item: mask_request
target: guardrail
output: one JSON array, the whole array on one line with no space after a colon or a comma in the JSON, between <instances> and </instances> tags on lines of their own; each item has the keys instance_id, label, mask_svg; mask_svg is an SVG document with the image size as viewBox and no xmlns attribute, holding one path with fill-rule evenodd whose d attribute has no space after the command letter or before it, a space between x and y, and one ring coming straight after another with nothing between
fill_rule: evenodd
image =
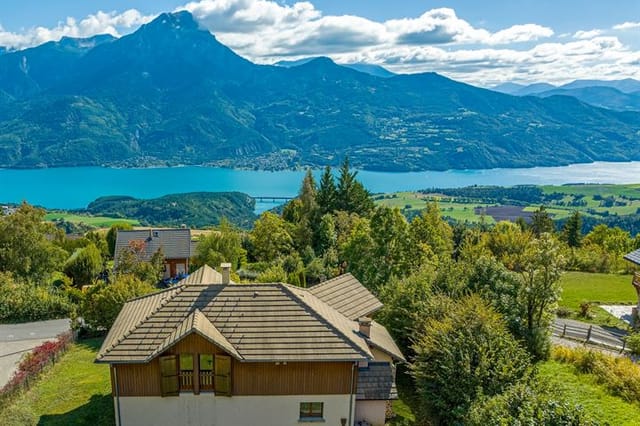
<instances>
[{"instance_id":1,"label":"guardrail","mask_svg":"<svg viewBox=\"0 0 640 426\"><path fill-rule=\"evenodd\" d=\"M582 327L565 323L561 324L554 323L552 327L553 335L564 338L580 341L585 344L592 344L623 352L627 350L626 345L625 333L613 331L604 331L599 328L592 325Z\"/></svg>"}]
</instances>

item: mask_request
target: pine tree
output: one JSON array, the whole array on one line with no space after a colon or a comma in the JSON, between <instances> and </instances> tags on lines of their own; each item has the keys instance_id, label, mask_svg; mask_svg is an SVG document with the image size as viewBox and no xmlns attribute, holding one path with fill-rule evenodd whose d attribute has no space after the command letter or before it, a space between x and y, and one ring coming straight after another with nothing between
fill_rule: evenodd
<instances>
[{"instance_id":1,"label":"pine tree","mask_svg":"<svg viewBox=\"0 0 640 426\"><path fill-rule=\"evenodd\" d=\"M337 191L332 171L330 166L326 166L322 175L317 193L316 199L321 215L333 212L336 208Z\"/></svg>"},{"instance_id":2,"label":"pine tree","mask_svg":"<svg viewBox=\"0 0 640 426\"><path fill-rule=\"evenodd\" d=\"M374 204L370 197L370 193L366 190L362 184L356 180L357 171L351 172L348 157L346 157L341 167L337 187L337 192L336 209L357 214L361 216L368 216L373 210Z\"/></svg>"},{"instance_id":3,"label":"pine tree","mask_svg":"<svg viewBox=\"0 0 640 426\"><path fill-rule=\"evenodd\" d=\"M534 234L537 237L544 233L552 233L555 229L553 221L549 215L546 211L545 207L542 204L534 213L532 217L532 221L530 229Z\"/></svg>"},{"instance_id":4,"label":"pine tree","mask_svg":"<svg viewBox=\"0 0 640 426\"><path fill-rule=\"evenodd\" d=\"M582 236L581 232L582 222L581 216L579 212L575 211L570 217L565 224L563 228L563 237L564 239L570 247L580 247L581 245Z\"/></svg>"}]
</instances>

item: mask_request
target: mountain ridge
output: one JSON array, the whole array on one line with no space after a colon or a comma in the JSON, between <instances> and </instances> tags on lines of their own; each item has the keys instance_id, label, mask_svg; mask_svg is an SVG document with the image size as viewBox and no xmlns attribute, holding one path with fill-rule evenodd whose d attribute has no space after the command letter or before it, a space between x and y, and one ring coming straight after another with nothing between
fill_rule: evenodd
<instances>
[{"instance_id":1,"label":"mountain ridge","mask_svg":"<svg viewBox=\"0 0 640 426\"><path fill-rule=\"evenodd\" d=\"M402 74L385 78L339 65L325 57L290 68L255 64L236 54L199 25L188 12L161 15L132 34L117 39L104 41L87 50L38 47L28 53L32 66L26 73L12 53L0 56L0 167L46 167L88 165L156 165L197 164L268 169L307 166L337 165L346 154L355 167L392 171L544 166L594 161L623 161L640 159L638 114L595 108L567 96L519 98L451 80L436 73ZM45 65L33 60L44 53L53 55ZM57 71L48 76L46 70Z\"/></svg>"}]
</instances>

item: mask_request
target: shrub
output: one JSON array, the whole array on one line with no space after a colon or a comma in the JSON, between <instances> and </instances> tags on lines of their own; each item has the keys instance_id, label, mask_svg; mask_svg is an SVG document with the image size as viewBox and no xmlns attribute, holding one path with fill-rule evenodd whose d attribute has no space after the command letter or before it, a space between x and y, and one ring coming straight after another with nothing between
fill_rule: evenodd
<instances>
[{"instance_id":1,"label":"shrub","mask_svg":"<svg viewBox=\"0 0 640 426\"><path fill-rule=\"evenodd\" d=\"M544 388L533 380L528 382L522 381L512 386L504 392L491 398L481 398L472 406L464 424L471 426L500 425L561 425L584 426L594 426L599 424L587 417L581 406L573 405L566 401L554 399L552 392Z\"/></svg>"},{"instance_id":2,"label":"shrub","mask_svg":"<svg viewBox=\"0 0 640 426\"><path fill-rule=\"evenodd\" d=\"M469 296L454 303L453 309L447 309L440 318L434 317L427 319L423 328L416 333L417 340L414 346L416 357L412 369L420 402L427 412L439 420L441 424L457 424L464 418L469 408L480 395L493 396L502 392L523 377L529 369L529 358L526 352L515 340L508 330L502 317L490 308L477 296Z\"/></svg>"},{"instance_id":3,"label":"shrub","mask_svg":"<svg viewBox=\"0 0 640 426\"><path fill-rule=\"evenodd\" d=\"M593 318L593 306L591 302L587 301L582 301L580 304L579 316L582 318L589 319Z\"/></svg>"},{"instance_id":4,"label":"shrub","mask_svg":"<svg viewBox=\"0 0 640 426\"><path fill-rule=\"evenodd\" d=\"M631 350L632 354L636 355L640 355L640 333L634 333L626 337L626 346Z\"/></svg>"},{"instance_id":5,"label":"shrub","mask_svg":"<svg viewBox=\"0 0 640 426\"><path fill-rule=\"evenodd\" d=\"M631 402L640 400L640 366L636 364L628 358L611 356L596 351L577 348L575 349L557 347L552 351L552 356L555 360L573 364L580 372L594 375L597 381L607 387L611 393Z\"/></svg>"},{"instance_id":6,"label":"shrub","mask_svg":"<svg viewBox=\"0 0 640 426\"><path fill-rule=\"evenodd\" d=\"M68 317L75 308L63 291L52 287L40 286L29 283L16 281L10 274L0 273L0 322L18 322L35 321Z\"/></svg>"},{"instance_id":7,"label":"shrub","mask_svg":"<svg viewBox=\"0 0 640 426\"><path fill-rule=\"evenodd\" d=\"M568 308L564 307L559 307L556 309L556 313L557 317L562 318L567 318L571 316L572 312L572 310Z\"/></svg>"},{"instance_id":8,"label":"shrub","mask_svg":"<svg viewBox=\"0 0 640 426\"><path fill-rule=\"evenodd\" d=\"M149 284L140 280L134 276L130 275L118 275L111 284L102 283L92 286L87 293L78 313L84 320L87 326L95 330L108 330L111 326L125 303L130 299L153 292L155 288Z\"/></svg>"},{"instance_id":9,"label":"shrub","mask_svg":"<svg viewBox=\"0 0 640 426\"><path fill-rule=\"evenodd\" d=\"M28 387L33 380L44 370L49 366L57 361L61 355L67 350L73 341L73 333L70 331L58 335L56 339L52 341L47 341L36 347L29 353L24 356L15 372L9 381L0 391L0 402L4 402L8 400L20 390Z\"/></svg>"}]
</instances>

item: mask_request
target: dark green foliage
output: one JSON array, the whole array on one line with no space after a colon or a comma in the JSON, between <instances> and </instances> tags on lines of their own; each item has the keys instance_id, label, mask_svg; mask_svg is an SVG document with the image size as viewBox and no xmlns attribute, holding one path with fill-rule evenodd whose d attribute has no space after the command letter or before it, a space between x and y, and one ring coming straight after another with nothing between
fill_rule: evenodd
<instances>
[{"instance_id":1,"label":"dark green foliage","mask_svg":"<svg viewBox=\"0 0 640 426\"><path fill-rule=\"evenodd\" d=\"M465 424L469 426L507 425L556 426L564 425L571 426L598 426L598 422L590 418L581 407L556 398L552 389L549 389L533 380L523 381L512 386L503 393L489 398L482 398L475 402L465 420Z\"/></svg>"},{"instance_id":2,"label":"dark green foliage","mask_svg":"<svg viewBox=\"0 0 640 426\"><path fill-rule=\"evenodd\" d=\"M336 208L337 191L331 167L330 166L326 166L321 177L316 199L318 205L320 209L321 214L332 213Z\"/></svg>"},{"instance_id":3,"label":"dark green foliage","mask_svg":"<svg viewBox=\"0 0 640 426\"><path fill-rule=\"evenodd\" d=\"M78 313L89 327L95 330L108 330L112 325L125 302L133 298L153 292L155 290L153 286L140 280L134 276L130 275L117 275L111 284L100 283L91 287L88 291Z\"/></svg>"},{"instance_id":4,"label":"dark green foliage","mask_svg":"<svg viewBox=\"0 0 640 426\"><path fill-rule=\"evenodd\" d=\"M248 195L236 192L208 193L204 192L167 195L156 199L141 200L130 197L109 196L99 198L88 205L87 211L94 215L99 215L137 219L142 223L158 226L167 226L178 227L184 224L190 227L202 227L220 224L224 217L237 227L249 228L255 219L254 209L255 201Z\"/></svg>"},{"instance_id":5,"label":"dark green foliage","mask_svg":"<svg viewBox=\"0 0 640 426\"><path fill-rule=\"evenodd\" d=\"M112 225L106 235L106 240L109 254L112 259L115 253L115 248L117 236L117 232L120 230L131 230L132 226L126 222L117 223Z\"/></svg>"},{"instance_id":6,"label":"dark green foliage","mask_svg":"<svg viewBox=\"0 0 640 426\"><path fill-rule=\"evenodd\" d=\"M483 300L476 296L469 296L456 301L445 309L441 316L433 316L426 320L423 329L417 331L414 348L416 356L412 369L422 407L442 424L458 424L465 416L477 397L481 395L490 397L501 393L520 380L526 373L529 368L529 360L527 354L518 344L508 331L500 315L487 306Z\"/></svg>"},{"instance_id":7,"label":"dark green foliage","mask_svg":"<svg viewBox=\"0 0 640 426\"><path fill-rule=\"evenodd\" d=\"M72 279L75 286L78 287L89 284L94 280L103 269L103 262L101 254L97 247L92 243L83 248L77 249L67 261L64 266L63 272Z\"/></svg>"},{"instance_id":8,"label":"dark green foliage","mask_svg":"<svg viewBox=\"0 0 640 426\"><path fill-rule=\"evenodd\" d=\"M364 217L368 216L373 209L374 205L369 193L360 182L356 180L357 171L350 171L349 157L346 157L340 169L337 187L335 209L357 214Z\"/></svg>"},{"instance_id":9,"label":"dark green foliage","mask_svg":"<svg viewBox=\"0 0 640 426\"><path fill-rule=\"evenodd\" d=\"M554 232L555 228L553 221L549 215L546 211L545 207L542 204L534 213L532 217L532 221L530 227L531 231L538 237L543 233L547 233Z\"/></svg>"}]
</instances>

